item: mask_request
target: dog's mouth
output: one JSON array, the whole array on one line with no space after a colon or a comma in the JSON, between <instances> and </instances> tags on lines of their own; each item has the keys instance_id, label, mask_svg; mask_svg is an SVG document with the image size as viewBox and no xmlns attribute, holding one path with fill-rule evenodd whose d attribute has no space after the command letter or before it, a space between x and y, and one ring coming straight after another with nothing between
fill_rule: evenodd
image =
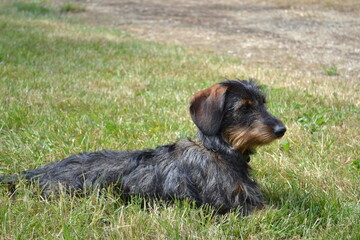
<instances>
[{"instance_id":1,"label":"dog's mouth","mask_svg":"<svg viewBox=\"0 0 360 240\"><path fill-rule=\"evenodd\" d=\"M259 123L253 125L248 127L231 127L223 133L226 140L234 149L243 153L250 152L254 152L257 147L268 144L276 139L282 137L275 134L272 128L266 125Z\"/></svg>"}]
</instances>

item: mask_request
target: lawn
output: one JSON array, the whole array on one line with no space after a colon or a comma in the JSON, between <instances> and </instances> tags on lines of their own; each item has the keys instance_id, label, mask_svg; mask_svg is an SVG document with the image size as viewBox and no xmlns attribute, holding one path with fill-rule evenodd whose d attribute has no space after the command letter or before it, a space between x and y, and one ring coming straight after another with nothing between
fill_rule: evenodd
<instances>
[{"instance_id":1,"label":"lawn","mask_svg":"<svg viewBox=\"0 0 360 240\"><path fill-rule=\"evenodd\" d=\"M61 9L52 9L35 2L2 3L0 5L0 175L17 172L49 163L79 152L106 149L118 150L152 148L185 137L195 138L196 129L188 113L188 102L192 94L226 78L255 78L264 86L270 111L284 121L288 131L283 139L260 149L251 161L254 177L259 181L269 208L247 217L240 217L236 211L220 216L207 207L198 208L188 201L176 201L172 205L154 201L144 205L144 199L135 197L129 202L124 202L109 189L102 196L94 193L84 199L63 194L58 198L45 200L33 193L33 188L21 182L12 196L5 186L0 186L0 239L229 239L360 239L360 233L360 130L359 85L343 80L340 74L326 74L322 76L247 65L240 58L211 54L198 50L141 40L117 30L91 27L63 15Z\"/></svg>"}]
</instances>

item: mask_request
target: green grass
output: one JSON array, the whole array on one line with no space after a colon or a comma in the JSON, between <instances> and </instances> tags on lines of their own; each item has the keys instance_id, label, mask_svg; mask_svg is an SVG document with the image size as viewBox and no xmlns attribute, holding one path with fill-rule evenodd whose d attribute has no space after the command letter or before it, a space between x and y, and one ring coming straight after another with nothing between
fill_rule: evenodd
<instances>
[{"instance_id":1,"label":"green grass","mask_svg":"<svg viewBox=\"0 0 360 240\"><path fill-rule=\"evenodd\" d=\"M74 12L74 13L86 11L85 7L77 4L68 2L68 3L65 4L60 7L60 10L63 12Z\"/></svg>"},{"instance_id":2,"label":"green grass","mask_svg":"<svg viewBox=\"0 0 360 240\"><path fill-rule=\"evenodd\" d=\"M324 73L329 76L334 76L338 75L338 68L334 65L333 65L329 67L324 66L323 69Z\"/></svg>"},{"instance_id":3,"label":"green grass","mask_svg":"<svg viewBox=\"0 0 360 240\"><path fill-rule=\"evenodd\" d=\"M0 4L0 174L12 173L42 165L82 151L94 151L104 149L115 149L119 150L149 148L172 142L181 137L195 137L195 130L188 113L188 100L193 93L220 81L225 77L233 78L256 77L263 84L268 95L270 112L284 120L289 130L283 140L259 149L251 163L255 175L263 190L269 209L244 218L238 216L236 212L223 216L212 215L212 209L196 208L191 202L183 201L167 205L160 202L148 203L149 207L144 208L143 199L134 197L130 203L125 203L109 190L103 195L94 194L85 198L72 197L65 194L54 200L44 200L32 193L33 189L22 183L17 188L15 195L11 196L5 187L0 187L0 239L187 239L359 239L360 210L359 153L359 121L360 110L358 106L359 91L355 87L351 90L332 87L330 79L317 79L311 75L321 91L313 91L309 88L302 88L301 82L309 81L309 76L295 76L275 70L267 70L242 64L240 59L211 55L177 46L160 44L137 39L119 31L84 26L62 18L57 12L37 3ZM291 85L296 80L299 84ZM336 86L341 84L337 79Z\"/></svg>"},{"instance_id":4,"label":"green grass","mask_svg":"<svg viewBox=\"0 0 360 240\"><path fill-rule=\"evenodd\" d=\"M53 14L55 12L51 9L46 7L39 4L35 2L15 2L11 5L19 12L28 13L33 15L36 16L40 16Z\"/></svg>"}]
</instances>

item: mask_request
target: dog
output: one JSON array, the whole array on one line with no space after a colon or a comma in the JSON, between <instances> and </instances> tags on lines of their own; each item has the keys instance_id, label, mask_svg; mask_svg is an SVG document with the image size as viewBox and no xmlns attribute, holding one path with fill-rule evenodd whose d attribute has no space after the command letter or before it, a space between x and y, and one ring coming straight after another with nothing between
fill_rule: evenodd
<instances>
[{"instance_id":1,"label":"dog","mask_svg":"<svg viewBox=\"0 0 360 240\"><path fill-rule=\"evenodd\" d=\"M15 174L1 177L0 181L4 184L16 184L19 177L39 183L41 194L45 196L58 192L63 188L71 192L83 191L87 189L101 189L112 186L124 197L135 195L165 200L180 199L189 199L199 205L210 205L221 213L225 213L233 209L238 209L244 215L250 214L253 210L264 206L263 195L257 183L251 178L249 165L250 157L257 147L269 143L285 134L286 129L283 123L267 111L265 97L253 80L226 80L199 92L192 96L190 100L190 114L192 120L198 128L197 140L182 139L172 144L160 146L155 149L147 149L139 151L116 151L104 150L96 152L84 152L44 166L37 169L23 171L19 176Z\"/></svg>"}]
</instances>

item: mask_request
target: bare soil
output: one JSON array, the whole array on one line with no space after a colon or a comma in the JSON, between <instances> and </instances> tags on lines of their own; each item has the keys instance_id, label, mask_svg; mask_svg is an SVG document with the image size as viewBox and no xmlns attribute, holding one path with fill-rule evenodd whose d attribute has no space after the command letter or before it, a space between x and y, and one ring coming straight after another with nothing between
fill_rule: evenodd
<instances>
[{"instance_id":1,"label":"bare soil","mask_svg":"<svg viewBox=\"0 0 360 240\"><path fill-rule=\"evenodd\" d=\"M74 14L90 23L113 27L129 32L136 36L151 40L175 43L193 47L200 47L207 50L239 56L246 63L292 71L306 71L316 75L320 74L324 75L324 68L335 66L341 79L359 82L360 72L360 1L355 0L331 1L299 0L295 1L277 0L264 1L252 0L228 0L224 1L206 0L80 0L75 3L85 7L86 11ZM68 1L57 0L57 4L63 4Z\"/></svg>"}]
</instances>

